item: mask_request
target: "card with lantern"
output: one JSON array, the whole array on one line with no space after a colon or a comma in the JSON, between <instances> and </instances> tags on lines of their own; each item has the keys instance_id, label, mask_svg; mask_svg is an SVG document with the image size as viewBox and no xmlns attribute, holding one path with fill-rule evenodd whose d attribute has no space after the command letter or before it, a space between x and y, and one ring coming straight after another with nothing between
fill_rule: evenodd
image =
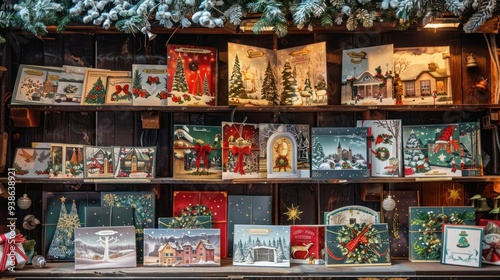
<instances>
[{"instance_id":1,"label":"card with lantern","mask_svg":"<svg viewBox=\"0 0 500 280\"><path fill-rule=\"evenodd\" d=\"M168 106L215 106L217 99L217 49L213 47L186 45L180 45L168 44L167 49L168 83Z\"/></svg>"},{"instance_id":2,"label":"card with lantern","mask_svg":"<svg viewBox=\"0 0 500 280\"><path fill-rule=\"evenodd\" d=\"M155 166L156 150L156 146L144 147L131 147L121 146L119 149L116 165L114 176L116 178L155 178Z\"/></svg>"},{"instance_id":3,"label":"card with lantern","mask_svg":"<svg viewBox=\"0 0 500 280\"><path fill-rule=\"evenodd\" d=\"M222 177L223 179L246 178L259 178L259 125L247 123L222 122L222 137L223 141L222 152L222 158L223 170Z\"/></svg>"}]
</instances>

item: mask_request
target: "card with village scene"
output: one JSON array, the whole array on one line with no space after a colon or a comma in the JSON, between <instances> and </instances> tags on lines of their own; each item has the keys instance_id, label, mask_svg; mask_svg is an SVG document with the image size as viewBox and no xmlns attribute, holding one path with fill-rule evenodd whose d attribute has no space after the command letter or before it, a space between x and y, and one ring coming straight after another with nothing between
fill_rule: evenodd
<instances>
[{"instance_id":1,"label":"card with village scene","mask_svg":"<svg viewBox=\"0 0 500 280\"><path fill-rule=\"evenodd\" d=\"M443 232L443 248L441 258L441 263L445 264L465 266L476 267L482 267L482 244L484 228L479 226L468 226L448 225L444 225Z\"/></svg>"},{"instance_id":2,"label":"card with village scene","mask_svg":"<svg viewBox=\"0 0 500 280\"><path fill-rule=\"evenodd\" d=\"M453 104L452 94L450 64L450 53L449 46L428 46L424 47L395 48L393 57L394 69L394 78L396 105L434 105Z\"/></svg>"},{"instance_id":3,"label":"card with village scene","mask_svg":"<svg viewBox=\"0 0 500 280\"><path fill-rule=\"evenodd\" d=\"M368 139L368 128L362 127L333 127L329 128L325 127L316 127L312 129L312 139L311 178L370 178L370 171L368 165L367 143Z\"/></svg>"},{"instance_id":4,"label":"card with village scene","mask_svg":"<svg viewBox=\"0 0 500 280\"><path fill-rule=\"evenodd\" d=\"M115 77L130 77L130 71L113 71L97 69L88 69L85 73L83 93L82 96L81 105L104 105L106 100L106 95L107 89L106 89L108 77L112 76Z\"/></svg>"},{"instance_id":5,"label":"card with village scene","mask_svg":"<svg viewBox=\"0 0 500 280\"><path fill-rule=\"evenodd\" d=\"M15 171L15 176L21 178L49 178L49 172L50 148L17 148L15 153L13 166Z\"/></svg>"},{"instance_id":6,"label":"card with village scene","mask_svg":"<svg viewBox=\"0 0 500 280\"><path fill-rule=\"evenodd\" d=\"M222 178L222 130L221 126L178 125L174 125L173 139L174 139L173 177L180 179L195 179L205 178L218 179Z\"/></svg>"},{"instance_id":7,"label":"card with village scene","mask_svg":"<svg viewBox=\"0 0 500 280\"><path fill-rule=\"evenodd\" d=\"M309 125L293 124L282 124L260 123L259 128L260 159L259 160L260 176L264 178L310 178L309 137Z\"/></svg>"},{"instance_id":8,"label":"card with village scene","mask_svg":"<svg viewBox=\"0 0 500 280\"><path fill-rule=\"evenodd\" d=\"M170 267L197 266L220 266L221 259L220 250L220 240L221 238L219 229L155 229L149 228L144 230L144 266Z\"/></svg>"},{"instance_id":9,"label":"card with village scene","mask_svg":"<svg viewBox=\"0 0 500 280\"><path fill-rule=\"evenodd\" d=\"M131 77L117 77L111 76L107 78L106 97L105 104L108 105L129 105L129 106L133 105L132 82Z\"/></svg>"},{"instance_id":10,"label":"card with village scene","mask_svg":"<svg viewBox=\"0 0 500 280\"><path fill-rule=\"evenodd\" d=\"M326 42L321 42L276 51L258 47L233 43L228 43L228 92L228 105L233 106L255 105L260 106L270 105L303 106L328 105L326 65Z\"/></svg>"},{"instance_id":11,"label":"card with village scene","mask_svg":"<svg viewBox=\"0 0 500 280\"><path fill-rule=\"evenodd\" d=\"M74 232L75 238L74 243L75 259L74 257L75 270L113 268L137 267L136 253L135 230L133 226L109 226L107 227L81 227L75 228Z\"/></svg>"},{"instance_id":12,"label":"card with village scene","mask_svg":"<svg viewBox=\"0 0 500 280\"><path fill-rule=\"evenodd\" d=\"M325 261L327 267L344 266L391 265L389 240L388 227L386 223L379 224L363 223L356 223L352 224L326 225L325 232L325 243L326 248Z\"/></svg>"},{"instance_id":13,"label":"card with village scene","mask_svg":"<svg viewBox=\"0 0 500 280\"><path fill-rule=\"evenodd\" d=\"M291 263L314 264L324 264L324 259L325 249L324 245L325 237L325 225L291 225L290 228L291 232L290 243Z\"/></svg>"},{"instance_id":14,"label":"card with village scene","mask_svg":"<svg viewBox=\"0 0 500 280\"><path fill-rule=\"evenodd\" d=\"M168 82L167 69L167 65L132 64L132 82L133 104L135 106L166 106L168 103L167 80Z\"/></svg>"},{"instance_id":15,"label":"card with village scene","mask_svg":"<svg viewBox=\"0 0 500 280\"><path fill-rule=\"evenodd\" d=\"M341 97L341 104L352 105L394 105L395 101L393 98L393 56L394 48L392 44L386 45L343 50L342 55Z\"/></svg>"},{"instance_id":16,"label":"card with village scene","mask_svg":"<svg viewBox=\"0 0 500 280\"><path fill-rule=\"evenodd\" d=\"M401 153L402 141L402 123L400 119L391 119L387 120L357 120L357 127L365 127L369 128L368 133L369 166L372 177L402 177L403 175L402 169L403 165L403 161Z\"/></svg>"},{"instance_id":17,"label":"card with village scene","mask_svg":"<svg viewBox=\"0 0 500 280\"><path fill-rule=\"evenodd\" d=\"M92 70L92 68L73 66L67 65L63 65L58 84L55 98L54 103L60 105L81 105L82 95L84 85L85 73L88 70ZM108 71L104 69L100 70Z\"/></svg>"},{"instance_id":18,"label":"card with village scene","mask_svg":"<svg viewBox=\"0 0 500 280\"><path fill-rule=\"evenodd\" d=\"M237 224L234 226L233 247L233 265L235 266L290 267L290 226L280 225L245 225Z\"/></svg>"},{"instance_id":19,"label":"card with village scene","mask_svg":"<svg viewBox=\"0 0 500 280\"><path fill-rule=\"evenodd\" d=\"M115 178L155 178L155 170L156 148L155 146L147 147L129 147L121 146L119 150L118 157L116 163L116 167L114 175Z\"/></svg>"},{"instance_id":20,"label":"card with village scene","mask_svg":"<svg viewBox=\"0 0 500 280\"><path fill-rule=\"evenodd\" d=\"M85 178L112 178L114 170L114 163L113 152L111 147L99 146L85 146Z\"/></svg>"},{"instance_id":21,"label":"card with village scene","mask_svg":"<svg viewBox=\"0 0 500 280\"><path fill-rule=\"evenodd\" d=\"M167 49L168 83L168 106L215 106L217 99L217 49L213 47L186 45L180 45L168 44Z\"/></svg>"},{"instance_id":22,"label":"card with village scene","mask_svg":"<svg viewBox=\"0 0 500 280\"><path fill-rule=\"evenodd\" d=\"M14 88L12 103L37 104L43 105L46 104L53 104L54 102L59 80L61 75L62 68L58 67L50 67L20 64L19 67Z\"/></svg>"},{"instance_id":23,"label":"card with village scene","mask_svg":"<svg viewBox=\"0 0 500 280\"><path fill-rule=\"evenodd\" d=\"M222 135L223 139L222 156L223 171L222 176L223 179L245 178L259 178L259 125L246 123L222 122Z\"/></svg>"},{"instance_id":24,"label":"card with village scene","mask_svg":"<svg viewBox=\"0 0 500 280\"><path fill-rule=\"evenodd\" d=\"M459 141L459 124L429 124L427 125L415 125L403 126L403 147L404 173L405 177L458 177L462 176L462 154L464 154L463 148Z\"/></svg>"}]
</instances>

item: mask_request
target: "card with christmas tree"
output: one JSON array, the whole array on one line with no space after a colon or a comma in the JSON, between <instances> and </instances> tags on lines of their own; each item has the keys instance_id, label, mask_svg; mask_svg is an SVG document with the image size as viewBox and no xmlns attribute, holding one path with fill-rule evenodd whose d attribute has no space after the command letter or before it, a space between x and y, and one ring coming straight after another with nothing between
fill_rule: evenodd
<instances>
[{"instance_id":1,"label":"card with christmas tree","mask_svg":"<svg viewBox=\"0 0 500 280\"><path fill-rule=\"evenodd\" d=\"M146 147L129 147L121 146L119 150L118 155L116 162L116 166L114 176L116 178L154 178L155 176L156 146Z\"/></svg>"},{"instance_id":2,"label":"card with christmas tree","mask_svg":"<svg viewBox=\"0 0 500 280\"><path fill-rule=\"evenodd\" d=\"M105 177L112 178L114 170L114 163L113 152L111 147L98 146L85 146L85 178L92 178L96 177L105 178Z\"/></svg>"},{"instance_id":3,"label":"card with christmas tree","mask_svg":"<svg viewBox=\"0 0 500 280\"><path fill-rule=\"evenodd\" d=\"M110 76L107 80L106 92L106 96L105 105L133 105L133 101L131 77L116 77Z\"/></svg>"},{"instance_id":4,"label":"card with christmas tree","mask_svg":"<svg viewBox=\"0 0 500 280\"><path fill-rule=\"evenodd\" d=\"M74 229L85 225L85 207L95 207L100 206L100 192L50 192L44 191L42 194L43 222L44 234L42 247L47 260L73 260L75 252L73 244L74 240Z\"/></svg>"},{"instance_id":5,"label":"card with christmas tree","mask_svg":"<svg viewBox=\"0 0 500 280\"><path fill-rule=\"evenodd\" d=\"M49 172L50 149L44 148L17 148L15 154L13 166L15 170L15 176L21 178L49 178Z\"/></svg>"},{"instance_id":6,"label":"card with christmas tree","mask_svg":"<svg viewBox=\"0 0 500 280\"><path fill-rule=\"evenodd\" d=\"M461 156L464 152L459 142L459 124L430 124L428 125L421 125L403 126L403 143L404 171L405 177L457 177L462 176Z\"/></svg>"},{"instance_id":7,"label":"card with christmas tree","mask_svg":"<svg viewBox=\"0 0 500 280\"><path fill-rule=\"evenodd\" d=\"M280 225L242 225L238 224L234 226L233 257L233 266L245 266L290 267L290 226Z\"/></svg>"},{"instance_id":8,"label":"card with christmas tree","mask_svg":"<svg viewBox=\"0 0 500 280\"><path fill-rule=\"evenodd\" d=\"M186 267L199 266L208 267L221 265L221 237L219 229L164 229L145 229L144 236L144 266Z\"/></svg>"},{"instance_id":9,"label":"card with christmas tree","mask_svg":"<svg viewBox=\"0 0 500 280\"><path fill-rule=\"evenodd\" d=\"M368 165L367 143L368 137L368 128L364 127L317 127L312 129L312 153L311 178L369 178L370 172Z\"/></svg>"},{"instance_id":10,"label":"card with christmas tree","mask_svg":"<svg viewBox=\"0 0 500 280\"><path fill-rule=\"evenodd\" d=\"M130 71L113 71L97 69L87 69L85 73L84 81L84 85L81 103L81 105L105 105L106 95L107 90L106 88L107 84L107 80L109 76L118 77L130 77Z\"/></svg>"},{"instance_id":11,"label":"card with christmas tree","mask_svg":"<svg viewBox=\"0 0 500 280\"><path fill-rule=\"evenodd\" d=\"M168 83L168 106L215 106L217 97L217 49L213 47L198 46L190 45L180 45L168 44L167 49Z\"/></svg>"},{"instance_id":12,"label":"card with christmas tree","mask_svg":"<svg viewBox=\"0 0 500 280\"><path fill-rule=\"evenodd\" d=\"M27 65L21 64L19 67L13 93L12 103L33 104L52 104L54 101L62 69L61 67L48 67L32 65Z\"/></svg>"},{"instance_id":13,"label":"card with christmas tree","mask_svg":"<svg viewBox=\"0 0 500 280\"><path fill-rule=\"evenodd\" d=\"M253 105L262 106L266 105L307 106L328 105L326 55L326 42L311 44L279 50L274 50L234 43L228 43L228 97L230 106L238 106Z\"/></svg>"},{"instance_id":14,"label":"card with christmas tree","mask_svg":"<svg viewBox=\"0 0 500 280\"><path fill-rule=\"evenodd\" d=\"M401 153L402 139L402 127L401 120L397 119L391 120L357 120L357 127L369 127L368 134L369 166L372 177L403 177L402 170L403 162Z\"/></svg>"},{"instance_id":15,"label":"card with christmas tree","mask_svg":"<svg viewBox=\"0 0 500 280\"><path fill-rule=\"evenodd\" d=\"M222 177L223 179L246 178L259 178L259 125L246 123L222 122L222 136L223 140L222 153L222 158L223 170Z\"/></svg>"},{"instance_id":16,"label":"card with christmas tree","mask_svg":"<svg viewBox=\"0 0 500 280\"><path fill-rule=\"evenodd\" d=\"M174 138L174 154L173 177L180 179L200 179L201 177L209 179L218 179L222 178L222 130L220 126L179 125L174 125L173 140Z\"/></svg>"},{"instance_id":17,"label":"card with christmas tree","mask_svg":"<svg viewBox=\"0 0 500 280\"><path fill-rule=\"evenodd\" d=\"M293 124L275 124L259 123L259 130L260 159L259 160L260 176L264 178L310 178L309 137L309 125Z\"/></svg>"},{"instance_id":18,"label":"card with christmas tree","mask_svg":"<svg viewBox=\"0 0 500 280\"><path fill-rule=\"evenodd\" d=\"M331 225L326 225L325 232L326 251L325 258L326 267L343 266L383 265L391 265L388 228L387 224L355 223L353 224Z\"/></svg>"},{"instance_id":19,"label":"card with christmas tree","mask_svg":"<svg viewBox=\"0 0 500 280\"><path fill-rule=\"evenodd\" d=\"M394 105L393 92L393 71L394 67L393 60L393 56L394 48L392 44L343 50L342 55L341 99L341 104L354 105Z\"/></svg>"},{"instance_id":20,"label":"card with christmas tree","mask_svg":"<svg viewBox=\"0 0 500 280\"><path fill-rule=\"evenodd\" d=\"M167 72L167 65L132 64L132 80L133 106L166 106L168 101L167 83L168 79Z\"/></svg>"}]
</instances>

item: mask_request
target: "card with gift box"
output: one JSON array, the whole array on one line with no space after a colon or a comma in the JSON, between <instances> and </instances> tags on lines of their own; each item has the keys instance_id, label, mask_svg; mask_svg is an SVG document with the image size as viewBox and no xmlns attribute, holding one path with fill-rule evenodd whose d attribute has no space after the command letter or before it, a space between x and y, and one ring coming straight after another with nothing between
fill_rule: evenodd
<instances>
[{"instance_id":1,"label":"card with gift box","mask_svg":"<svg viewBox=\"0 0 500 280\"><path fill-rule=\"evenodd\" d=\"M212 216L181 216L179 217L162 217L158 218L158 228L162 228L195 229L208 228L212 228Z\"/></svg>"},{"instance_id":2,"label":"card with gift box","mask_svg":"<svg viewBox=\"0 0 500 280\"><path fill-rule=\"evenodd\" d=\"M75 236L74 246L75 254L75 270L111 268L133 267L137 267L136 253L135 230L133 226L115 226L111 227L89 227L75 228L74 232Z\"/></svg>"},{"instance_id":3,"label":"card with gift box","mask_svg":"<svg viewBox=\"0 0 500 280\"><path fill-rule=\"evenodd\" d=\"M85 207L85 227L93 227L116 226L134 226L133 211L135 210L131 207L116 207L113 206L109 207Z\"/></svg>"},{"instance_id":4,"label":"card with gift box","mask_svg":"<svg viewBox=\"0 0 500 280\"><path fill-rule=\"evenodd\" d=\"M221 238L219 229L145 229L144 236L144 266L220 266L220 245Z\"/></svg>"},{"instance_id":5,"label":"card with gift box","mask_svg":"<svg viewBox=\"0 0 500 280\"><path fill-rule=\"evenodd\" d=\"M324 254L325 250L324 246L325 238L325 225L291 225L290 230L291 234L290 239L290 243L291 263L314 264L324 264Z\"/></svg>"}]
</instances>

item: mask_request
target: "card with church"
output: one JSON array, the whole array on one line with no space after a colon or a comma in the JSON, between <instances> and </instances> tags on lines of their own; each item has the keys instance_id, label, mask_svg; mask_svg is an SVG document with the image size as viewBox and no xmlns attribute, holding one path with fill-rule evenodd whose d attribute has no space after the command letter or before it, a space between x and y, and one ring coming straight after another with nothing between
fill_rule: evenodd
<instances>
[{"instance_id":1,"label":"card with church","mask_svg":"<svg viewBox=\"0 0 500 280\"><path fill-rule=\"evenodd\" d=\"M222 158L223 170L222 177L223 179L246 178L259 178L259 124L222 122L222 136L223 140L222 153Z\"/></svg>"},{"instance_id":2,"label":"card with church","mask_svg":"<svg viewBox=\"0 0 500 280\"><path fill-rule=\"evenodd\" d=\"M112 147L96 146L85 146L85 177L90 178L95 178L93 177L102 178L106 177L112 179L114 170L114 163L112 151Z\"/></svg>"},{"instance_id":3,"label":"card with church","mask_svg":"<svg viewBox=\"0 0 500 280\"><path fill-rule=\"evenodd\" d=\"M74 257L75 270L113 268L137 267L136 252L135 229L133 226L113 226L111 227L79 227L74 229L75 238L74 243L75 259Z\"/></svg>"},{"instance_id":4,"label":"card with church","mask_svg":"<svg viewBox=\"0 0 500 280\"><path fill-rule=\"evenodd\" d=\"M392 44L386 45L343 50L342 55L341 97L341 104L352 105L394 105L395 101L393 98L393 56L394 48Z\"/></svg>"},{"instance_id":5,"label":"card with church","mask_svg":"<svg viewBox=\"0 0 500 280\"><path fill-rule=\"evenodd\" d=\"M316 128L312 128L312 139L311 178L369 178L370 174L368 163L367 144L368 132L368 128L364 127L320 127Z\"/></svg>"},{"instance_id":6,"label":"card with church","mask_svg":"<svg viewBox=\"0 0 500 280\"><path fill-rule=\"evenodd\" d=\"M396 101L396 105L434 105L453 104L450 67L450 53L449 46L428 46L424 47L395 48L393 57L394 71L394 89Z\"/></svg>"},{"instance_id":7,"label":"card with church","mask_svg":"<svg viewBox=\"0 0 500 280\"><path fill-rule=\"evenodd\" d=\"M245 225L237 224L234 226L233 247L233 266L240 266L290 267L290 226L280 225Z\"/></svg>"},{"instance_id":8,"label":"card with church","mask_svg":"<svg viewBox=\"0 0 500 280\"><path fill-rule=\"evenodd\" d=\"M49 172L50 149L44 148L17 148L14 158L13 166L15 170L15 174L16 178L49 178Z\"/></svg>"},{"instance_id":9,"label":"card with church","mask_svg":"<svg viewBox=\"0 0 500 280\"><path fill-rule=\"evenodd\" d=\"M273 106L279 105L292 106L315 106L328 104L326 65L326 42L311 44L279 50L274 50L234 43L228 43L228 105L233 106L253 105L262 106L268 105Z\"/></svg>"},{"instance_id":10,"label":"card with church","mask_svg":"<svg viewBox=\"0 0 500 280\"><path fill-rule=\"evenodd\" d=\"M155 229L149 228L144 230L144 266L171 267L196 266L220 266L221 257L220 254L220 229Z\"/></svg>"},{"instance_id":11,"label":"card with church","mask_svg":"<svg viewBox=\"0 0 500 280\"><path fill-rule=\"evenodd\" d=\"M259 160L260 176L264 178L310 178L309 137L309 125L295 124L282 124L260 123L259 128L260 159Z\"/></svg>"},{"instance_id":12,"label":"card with church","mask_svg":"<svg viewBox=\"0 0 500 280\"><path fill-rule=\"evenodd\" d=\"M180 45L168 44L167 49L168 83L168 106L215 106L217 98L217 49L212 47L188 45Z\"/></svg>"},{"instance_id":13,"label":"card with church","mask_svg":"<svg viewBox=\"0 0 500 280\"><path fill-rule=\"evenodd\" d=\"M173 177L179 179L195 179L205 178L218 179L222 178L222 130L220 126L179 125L174 125L173 140L174 138Z\"/></svg>"},{"instance_id":14,"label":"card with church","mask_svg":"<svg viewBox=\"0 0 500 280\"><path fill-rule=\"evenodd\" d=\"M167 82L168 78L167 73L167 65L132 64L132 83L133 105L136 106L164 106L168 104Z\"/></svg>"},{"instance_id":15,"label":"card with church","mask_svg":"<svg viewBox=\"0 0 500 280\"><path fill-rule=\"evenodd\" d=\"M37 104L52 104L54 101L62 68L58 67L47 67L21 64L19 67L14 88L12 103Z\"/></svg>"},{"instance_id":16,"label":"card with church","mask_svg":"<svg viewBox=\"0 0 500 280\"><path fill-rule=\"evenodd\" d=\"M464 151L459 141L459 124L430 124L428 125L413 125L403 126L403 148L404 170L405 177L458 177L462 176L462 155L464 155Z\"/></svg>"},{"instance_id":17,"label":"card with church","mask_svg":"<svg viewBox=\"0 0 500 280\"><path fill-rule=\"evenodd\" d=\"M369 164L371 175L373 177L402 177L403 175L402 171L403 161L401 153L402 141L402 123L400 119L390 119L386 120L357 120L357 127L365 127L369 128L368 136Z\"/></svg>"},{"instance_id":18,"label":"card with church","mask_svg":"<svg viewBox=\"0 0 500 280\"><path fill-rule=\"evenodd\" d=\"M119 150L114 176L116 178L155 178L155 168L156 148L155 146L147 147L129 147L121 146Z\"/></svg>"}]
</instances>

